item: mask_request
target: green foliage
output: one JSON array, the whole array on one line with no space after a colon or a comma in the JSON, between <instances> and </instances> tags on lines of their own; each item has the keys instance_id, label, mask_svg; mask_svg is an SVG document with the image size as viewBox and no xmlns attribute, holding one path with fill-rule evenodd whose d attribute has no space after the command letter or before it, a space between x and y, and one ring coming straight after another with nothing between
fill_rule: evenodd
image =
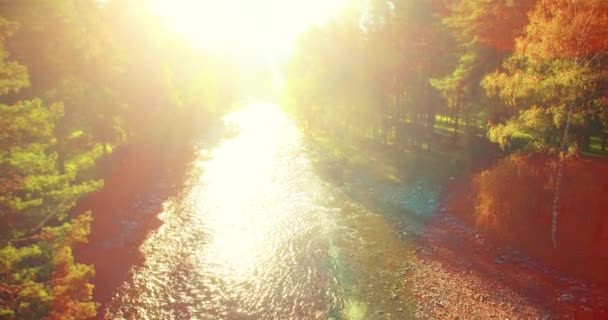
<instances>
[{"instance_id":1,"label":"green foliage","mask_svg":"<svg viewBox=\"0 0 608 320\"><path fill-rule=\"evenodd\" d=\"M366 139L403 148L406 140L416 144L429 143L432 139L432 124L438 109L439 95L430 87L429 78L438 76L450 61L445 51L452 41L430 3L410 0L397 1L371 1L364 7L349 6L340 17L323 26L313 28L303 35L286 72L289 106L305 127L333 135L348 136Z\"/></svg>"},{"instance_id":2,"label":"green foliage","mask_svg":"<svg viewBox=\"0 0 608 320\"><path fill-rule=\"evenodd\" d=\"M526 28L526 35L518 40L516 51L504 64L504 69L490 74L483 80L483 86L490 95L497 96L511 107L513 116L505 123L497 125L490 130L489 137L505 147L514 136L525 135L535 150L556 150L563 142L562 134L568 121L572 128L567 139L568 147L573 150L580 146L581 137L585 135L594 119L603 119L606 108L605 92L601 89L606 87L606 53L608 43L601 45L595 39L595 32L601 28L605 29L608 25L607 16L601 11L599 2L595 1L595 6L589 2L574 1L561 3L549 1L540 1L537 8L532 12L530 25ZM569 23L577 24L577 28L570 28ZM592 42L573 41L586 39Z\"/></svg>"},{"instance_id":3,"label":"green foliage","mask_svg":"<svg viewBox=\"0 0 608 320\"><path fill-rule=\"evenodd\" d=\"M77 172L62 174L56 168L57 157L54 151L56 122L64 115L62 104L56 104L46 107L41 99L20 100L12 105L0 104L0 167L2 174L0 180L0 257L0 319L29 319L56 318L71 319L83 319L95 316L96 305L91 301L92 287L88 282L94 273L92 267L81 265L74 262L71 251L72 244L86 240L91 220L90 214L79 216L72 220L68 219L67 213L81 196L100 187L100 181L87 181L76 183ZM25 67L13 61L8 61L9 56L3 43L14 30L14 25L0 18L0 59L1 94L13 93L27 86L28 79Z\"/></svg>"},{"instance_id":4,"label":"green foliage","mask_svg":"<svg viewBox=\"0 0 608 320\"><path fill-rule=\"evenodd\" d=\"M452 73L440 78L433 78L429 80L432 87L439 91L447 103L447 107L451 109L460 109L451 112L462 113L471 113L477 111L473 107L478 106L482 103L488 104L487 98L478 85L485 72L493 66L493 61L488 61L487 57L489 54L488 49L473 42L466 44L463 48L462 53L456 66Z\"/></svg>"},{"instance_id":5,"label":"green foliage","mask_svg":"<svg viewBox=\"0 0 608 320\"><path fill-rule=\"evenodd\" d=\"M18 27L16 23L9 21L0 16L0 95L4 95L15 92L22 88L29 86L29 81L26 67L14 61L8 61L8 53L4 47L5 40L14 34Z\"/></svg>"},{"instance_id":6,"label":"green foliage","mask_svg":"<svg viewBox=\"0 0 608 320\"><path fill-rule=\"evenodd\" d=\"M76 243L87 241L92 217L90 213L75 216L72 210L83 196L101 188L103 184L100 174L112 151L129 143L158 147L170 147L189 139L203 120L211 120L220 115L219 106L230 104L238 92L238 74L227 61L205 54L172 39L159 23L158 19L147 11L143 1L117 1L77 0L56 0L22 1L0 0L0 94L5 102L0 107L0 319L87 319L95 316L97 305L91 301L94 268L74 262L72 249Z\"/></svg>"},{"instance_id":7,"label":"green foliage","mask_svg":"<svg viewBox=\"0 0 608 320\"><path fill-rule=\"evenodd\" d=\"M0 290L3 294L1 301L2 319L39 319L43 318L58 319L81 319L92 318L95 314L96 304L91 302L92 286L87 282L93 277L93 267L75 263L72 256L71 247L76 242L86 241L91 220L91 214L84 214L57 227L45 227L33 244L15 247L12 243L0 248L0 256L2 263L0 267Z\"/></svg>"},{"instance_id":8,"label":"green foliage","mask_svg":"<svg viewBox=\"0 0 608 320\"><path fill-rule=\"evenodd\" d=\"M0 319L84 319L94 317L96 305L91 302L93 268L76 263L71 252L75 243L86 241L92 215L70 216L70 212L84 195L102 187L100 164L110 159L108 154L127 143L169 148L193 136L201 121L213 121L220 113L219 106L230 104L240 92L240 73L229 61L194 49L174 39L145 8L144 0L122 1L72 0L0 1L0 145ZM350 1L341 16L323 26L314 27L301 37L285 75L290 109L305 127L324 139L329 137L352 138L389 146L398 152L414 147L430 150L447 132L454 137L465 132L464 144L445 143L439 147L449 149L468 144L483 144L485 137L509 151L523 149L552 152L563 143L562 133L569 122L568 147L573 151L583 146L591 131L608 135L607 56L608 5L605 0L459 0L438 14L430 1L408 0ZM488 197L502 190L490 180ZM485 210L494 212L494 202L487 200ZM505 180L511 171L504 171L496 180ZM347 153L363 152L354 148Z\"/></svg>"},{"instance_id":9,"label":"green foliage","mask_svg":"<svg viewBox=\"0 0 608 320\"><path fill-rule=\"evenodd\" d=\"M477 190L469 191L478 198L466 214L477 213L477 224L492 230L507 227L511 235L534 234L536 242L538 225L524 232L510 231L527 227L530 213L546 212L551 221L552 247L557 247L557 224L560 209L570 211L576 206L560 203L560 195L569 195L560 188L567 156L595 147L603 152L608 140L608 0L499 0L393 1L371 0L356 14L310 32L301 41L288 76L292 109L306 128L314 130L314 136L331 137L344 144L345 138L362 137L374 144L389 145L398 152L418 146L429 151L435 141L450 135L452 143L439 145L440 152L453 149L466 150L471 160L486 165L500 154L486 142L496 142L506 155L519 152L500 161L495 169L482 173L475 182ZM541 158L559 152L561 161L539 163L524 154L535 154ZM443 3L438 18L429 8L431 3ZM524 191L515 193L508 191L517 179ZM539 194L543 199L530 201L530 194ZM359 149L352 152L366 153L368 143ZM351 33L344 33L339 26L351 27ZM506 194L512 194L511 200L503 201ZM457 139L462 132L465 139Z\"/></svg>"}]
</instances>

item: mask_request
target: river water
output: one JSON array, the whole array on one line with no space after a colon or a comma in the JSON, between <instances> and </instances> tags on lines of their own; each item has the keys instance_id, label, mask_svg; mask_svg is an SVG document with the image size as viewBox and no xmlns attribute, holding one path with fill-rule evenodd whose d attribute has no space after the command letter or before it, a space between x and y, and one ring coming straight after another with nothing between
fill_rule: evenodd
<instances>
[{"instance_id":1,"label":"river water","mask_svg":"<svg viewBox=\"0 0 608 320\"><path fill-rule=\"evenodd\" d=\"M145 261L132 270L129 278L105 307L106 319L410 319L415 311L406 280L412 249L388 216L357 201L350 192L351 184L330 182L319 174L314 165L315 154L296 127L275 105L255 104L230 114L225 118L226 126L232 133L212 148L205 140L201 141L198 158L191 166L189 177L180 195L166 200L159 216L163 224L149 236L140 249ZM381 192L398 205L418 207L415 201L407 201L407 191L395 186ZM423 199L423 205L433 201Z\"/></svg>"}]
</instances>

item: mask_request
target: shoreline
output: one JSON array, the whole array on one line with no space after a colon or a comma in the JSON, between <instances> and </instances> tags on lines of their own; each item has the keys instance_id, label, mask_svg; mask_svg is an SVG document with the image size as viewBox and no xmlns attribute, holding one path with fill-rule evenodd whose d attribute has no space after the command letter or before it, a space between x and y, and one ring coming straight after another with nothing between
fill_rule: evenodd
<instances>
[{"instance_id":1,"label":"shoreline","mask_svg":"<svg viewBox=\"0 0 608 320\"><path fill-rule=\"evenodd\" d=\"M415 246L413 263L419 266L404 281L414 281L414 293L420 315L435 316L500 315L523 318L559 315L589 318L608 315L608 310L601 307L608 298L606 291L579 281L573 281L565 274L545 269L543 264L538 265L536 259L509 251L485 239L477 229L473 229L452 213L447 213L444 208L451 193L459 184L457 179L443 184L434 216L424 223L422 234L412 239ZM166 199L179 195L187 178L189 165L196 154L191 147L184 147L172 152L161 152L150 149L131 149L117 154L112 167L107 173L104 186L101 190L86 197L77 208L77 212L92 210L94 218L88 243L77 246L74 251L78 262L94 265L96 270L94 296L94 301L101 304L96 319L104 319L104 309L125 280L129 279L132 268L144 262L138 249L150 233L157 229L162 223L158 218Z\"/></svg>"},{"instance_id":2,"label":"shoreline","mask_svg":"<svg viewBox=\"0 0 608 320\"><path fill-rule=\"evenodd\" d=\"M187 176L188 166L195 155L191 147L181 147L177 150L160 151L149 148L126 148L117 154L104 178L104 188L85 197L75 209L76 213L91 211L94 218L91 227L91 232L87 243L77 245L74 249L75 258L80 263L95 265L93 300L100 304L97 319L103 319L103 308L112 298L118 288L129 276L130 270L144 261L138 249L150 233L158 228L162 223L157 216L163 209L163 202L168 198L178 194Z\"/></svg>"}]
</instances>

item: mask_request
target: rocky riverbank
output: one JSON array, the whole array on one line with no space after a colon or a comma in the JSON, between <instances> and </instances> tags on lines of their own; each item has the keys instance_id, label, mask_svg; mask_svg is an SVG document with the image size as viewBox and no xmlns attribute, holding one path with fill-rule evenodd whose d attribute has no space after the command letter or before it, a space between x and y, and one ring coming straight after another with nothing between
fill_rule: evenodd
<instances>
[{"instance_id":1,"label":"rocky riverbank","mask_svg":"<svg viewBox=\"0 0 608 320\"><path fill-rule=\"evenodd\" d=\"M444 210L438 213L427 226L424 233L418 238L416 248L417 258L412 275L404 280L413 286L418 308L417 316L423 319L608 319L608 291L601 286L579 280L556 271L513 249L495 246L478 232Z\"/></svg>"},{"instance_id":2,"label":"rocky riverbank","mask_svg":"<svg viewBox=\"0 0 608 320\"><path fill-rule=\"evenodd\" d=\"M107 302L120 284L128 277L130 268L142 260L138 249L149 232L161 225L156 215L163 210L163 202L178 193L186 177L187 167L192 157L192 148L185 147L168 153L143 148L124 150L114 156L113 165L104 180L104 187L99 191L86 197L77 208L78 212L92 211L94 217L88 243L78 246L75 253L78 260L85 263L94 265L96 274L94 281L94 300L102 304Z\"/></svg>"}]
</instances>

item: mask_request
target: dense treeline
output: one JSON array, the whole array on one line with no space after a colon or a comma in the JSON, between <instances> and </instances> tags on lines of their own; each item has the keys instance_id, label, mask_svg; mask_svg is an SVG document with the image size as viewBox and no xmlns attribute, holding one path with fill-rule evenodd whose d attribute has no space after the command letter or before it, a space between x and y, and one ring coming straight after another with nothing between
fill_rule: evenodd
<instances>
[{"instance_id":1,"label":"dense treeline","mask_svg":"<svg viewBox=\"0 0 608 320\"><path fill-rule=\"evenodd\" d=\"M608 127L606 89L606 51L608 47L608 2L603 0L562 0L558 1L524 0L427 0L372 0L361 2L353 1L343 15L328 25L313 29L301 38L296 54L288 68L288 86L291 105L305 126L339 135L360 136L398 149L416 147L432 148L437 144L445 145L488 138L507 151L528 150L555 152L561 147L572 150L589 150L592 137L600 138L604 149Z\"/></svg>"},{"instance_id":2,"label":"dense treeline","mask_svg":"<svg viewBox=\"0 0 608 320\"><path fill-rule=\"evenodd\" d=\"M385 146L398 152L404 150L425 150L483 165L483 170L468 178L471 188L456 191L461 214L486 230L501 234L500 239L527 239L526 249L565 260L605 264L605 256L591 255L581 258L580 252L600 252L608 239L608 227L606 223L604 169L601 158L580 158L586 153L605 153L608 124L608 0L366 0L350 2L350 6L332 23L312 29L301 38L294 57L287 69L289 105L305 129L340 140L349 139ZM576 174L571 168L586 176L597 175L595 180L572 179ZM586 239L569 246L558 239ZM593 192L586 199L579 196L578 189ZM493 162L473 162L488 155Z\"/></svg>"},{"instance_id":3,"label":"dense treeline","mask_svg":"<svg viewBox=\"0 0 608 320\"><path fill-rule=\"evenodd\" d=\"M100 165L111 160L110 154L128 145L144 145L155 148L167 148L189 137L197 125L215 117L220 111L217 106L226 104L236 91L230 77L231 69L229 63L175 41L140 1L52 0L28 1L1 0L0 6L0 143L0 319L82 319L94 317L97 305L91 301L92 286L89 282L94 273L93 267L74 262L72 251L74 244L86 240L92 218L90 214L72 216L71 210L82 196L101 187Z\"/></svg>"}]
</instances>

